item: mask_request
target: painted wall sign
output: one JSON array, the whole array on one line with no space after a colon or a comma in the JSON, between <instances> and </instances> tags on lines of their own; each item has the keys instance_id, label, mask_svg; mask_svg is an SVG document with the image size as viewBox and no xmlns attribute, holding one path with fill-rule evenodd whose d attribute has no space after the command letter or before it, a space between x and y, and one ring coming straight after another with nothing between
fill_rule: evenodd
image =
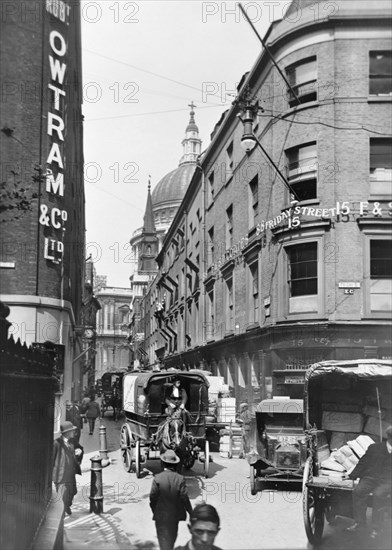
<instances>
[{"instance_id":1,"label":"painted wall sign","mask_svg":"<svg viewBox=\"0 0 392 550\"><path fill-rule=\"evenodd\" d=\"M249 241L247 236L243 236L237 243L225 251L220 257L211 267L212 271L216 271L220 269L225 263L233 259L237 259L238 257L242 257L242 250L247 246Z\"/></svg>"},{"instance_id":2,"label":"painted wall sign","mask_svg":"<svg viewBox=\"0 0 392 550\"><path fill-rule=\"evenodd\" d=\"M55 26L60 28L61 32L53 28L49 31L49 49L48 62L50 78L48 84L50 103L47 115L47 134L49 138L49 149L46 161L45 180L45 189L50 201L52 197L63 198L65 189L64 179L65 167L65 156L64 151L67 121L67 94L66 90L68 45L67 43L70 14L71 7L65 2L57 0L48 1L46 3L46 11L58 20ZM68 211L57 206L49 206L44 202L40 205L39 222L46 230L44 241L44 258L56 264L61 263L64 252L64 235L68 218Z\"/></svg>"},{"instance_id":3,"label":"painted wall sign","mask_svg":"<svg viewBox=\"0 0 392 550\"><path fill-rule=\"evenodd\" d=\"M287 219L287 224L288 228L295 228L300 226L301 220L300 216L305 216L323 219L332 219L335 221L349 221L349 216L353 214L360 217L365 217L369 215L379 217L388 216L392 216L392 202L389 202L386 207L379 202L360 201L359 203L354 203L347 201L337 202L336 206L327 208L319 208L308 206L297 206L288 208L272 219L262 221L257 224L256 229L256 235L259 235L268 229L274 229Z\"/></svg>"}]
</instances>

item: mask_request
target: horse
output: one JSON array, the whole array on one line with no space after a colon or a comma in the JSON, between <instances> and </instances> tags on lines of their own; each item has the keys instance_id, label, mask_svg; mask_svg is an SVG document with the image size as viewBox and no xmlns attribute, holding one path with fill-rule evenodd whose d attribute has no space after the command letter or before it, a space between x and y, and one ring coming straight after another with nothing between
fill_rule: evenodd
<instances>
[{"instance_id":1,"label":"horse","mask_svg":"<svg viewBox=\"0 0 392 550\"><path fill-rule=\"evenodd\" d=\"M104 417L106 411L110 406L113 410L113 419L116 420L119 418L122 406L122 400L121 396L118 392L114 392L110 394L104 394L102 399L101 416Z\"/></svg>"},{"instance_id":2,"label":"horse","mask_svg":"<svg viewBox=\"0 0 392 550\"><path fill-rule=\"evenodd\" d=\"M165 419L159 427L156 434L156 440L160 453L164 452L168 449L173 449L180 459L179 470L184 465L186 466L189 462L188 458L189 452L189 441L184 420L180 416L174 415Z\"/></svg>"}]
</instances>

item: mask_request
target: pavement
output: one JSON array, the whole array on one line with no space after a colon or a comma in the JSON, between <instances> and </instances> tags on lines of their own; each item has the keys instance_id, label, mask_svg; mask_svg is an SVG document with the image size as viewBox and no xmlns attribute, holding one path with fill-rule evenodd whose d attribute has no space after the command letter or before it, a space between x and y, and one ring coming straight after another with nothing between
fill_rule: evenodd
<instances>
[{"instance_id":1,"label":"pavement","mask_svg":"<svg viewBox=\"0 0 392 550\"><path fill-rule=\"evenodd\" d=\"M80 443L84 448L85 452L82 464L82 476L77 476L78 492L73 501L71 516L65 516L64 523L64 550L80 550L89 548L111 550L137 548L129 538L122 528L120 523L114 514L118 509L105 510L105 499L103 503L103 514L90 513L90 506L91 458L100 454L99 428L101 424L106 424L98 419L93 435L89 435L87 425L84 425L81 436ZM116 481L116 469L112 463L103 469L102 474L104 485L113 485ZM118 462L119 451L108 452L109 459L114 462Z\"/></svg>"}]
</instances>

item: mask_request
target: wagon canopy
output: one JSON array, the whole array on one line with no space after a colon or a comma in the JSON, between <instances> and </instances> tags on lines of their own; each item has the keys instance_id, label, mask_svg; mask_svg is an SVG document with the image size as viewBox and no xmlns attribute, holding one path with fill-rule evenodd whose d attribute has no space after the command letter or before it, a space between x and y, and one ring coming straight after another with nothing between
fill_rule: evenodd
<instances>
[{"instance_id":1,"label":"wagon canopy","mask_svg":"<svg viewBox=\"0 0 392 550\"><path fill-rule=\"evenodd\" d=\"M122 378L127 372L126 370L111 370L104 373L101 378L102 388L105 391L110 391L113 383Z\"/></svg>"},{"instance_id":2,"label":"wagon canopy","mask_svg":"<svg viewBox=\"0 0 392 550\"><path fill-rule=\"evenodd\" d=\"M155 372L129 373L124 376L123 381L123 407L125 411L135 412L139 409L140 399L141 395L149 400L150 412L155 411L160 411L164 399L163 388L168 384L173 382L175 377L179 377L188 394L189 401L195 405L190 409L198 410L200 398L204 403L207 399L207 390L209 383L206 377L206 372L194 369L196 370L184 371L179 370ZM204 391L199 392L199 388L203 388ZM195 394L197 392L197 400Z\"/></svg>"},{"instance_id":3,"label":"wagon canopy","mask_svg":"<svg viewBox=\"0 0 392 550\"><path fill-rule=\"evenodd\" d=\"M327 376L333 373L333 374L345 376L352 376L361 379L372 379L392 376L392 360L357 359L359 360L341 361L326 361L314 364L307 370L305 377L305 386L309 380L319 376Z\"/></svg>"},{"instance_id":4,"label":"wagon canopy","mask_svg":"<svg viewBox=\"0 0 392 550\"><path fill-rule=\"evenodd\" d=\"M344 361L325 361L312 365L306 373L304 391L304 426L307 430L310 426L335 431L359 433L372 427L366 419L374 414L375 411L392 409L392 360L363 359ZM332 421L334 417L336 428L332 429ZM389 417L388 412L383 413ZM343 420L347 420L346 426Z\"/></svg>"}]
</instances>

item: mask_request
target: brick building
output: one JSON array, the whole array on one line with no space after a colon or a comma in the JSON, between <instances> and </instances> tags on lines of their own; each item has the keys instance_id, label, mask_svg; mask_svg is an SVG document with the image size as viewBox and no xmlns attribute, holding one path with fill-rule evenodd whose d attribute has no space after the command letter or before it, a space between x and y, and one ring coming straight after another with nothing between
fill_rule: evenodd
<instances>
[{"instance_id":1,"label":"brick building","mask_svg":"<svg viewBox=\"0 0 392 550\"><path fill-rule=\"evenodd\" d=\"M82 363L74 360L83 350L81 323L82 295L84 283L85 205L83 175L83 136L80 15L79 2L37 0L30 2L1 2L1 52L0 67L2 86L0 129L1 181L2 190L0 268L2 300L10 307L13 337L29 344L48 342L55 346L58 353L58 369L63 370L61 391L57 396L56 406L64 412L63 403L68 399L79 398L82 381Z\"/></svg>"},{"instance_id":2,"label":"brick building","mask_svg":"<svg viewBox=\"0 0 392 550\"><path fill-rule=\"evenodd\" d=\"M336 1L293 1L282 20L273 23L264 38L279 71L264 48L252 69L240 82L237 101L228 111L214 130L212 141L203 156L158 254L159 271L146 296L146 347L151 363L158 349L166 366L204 367L223 377L239 397L255 401L271 393L301 397L305 369L317 360L391 356L392 210L391 110L392 96L391 42L391 9L388 2ZM241 145L249 111L252 115L246 129L255 135L284 177L284 182L258 145L246 152ZM155 306L163 301L165 307L157 319Z\"/></svg>"}]
</instances>

